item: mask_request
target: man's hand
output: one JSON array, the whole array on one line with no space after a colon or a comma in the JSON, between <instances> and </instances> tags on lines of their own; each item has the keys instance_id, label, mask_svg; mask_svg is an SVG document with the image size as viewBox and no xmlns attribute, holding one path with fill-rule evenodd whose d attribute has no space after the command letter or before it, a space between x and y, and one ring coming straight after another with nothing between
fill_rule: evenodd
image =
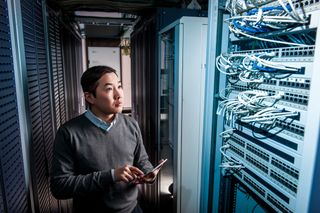
<instances>
[{"instance_id":1,"label":"man's hand","mask_svg":"<svg viewBox=\"0 0 320 213\"><path fill-rule=\"evenodd\" d=\"M148 173L148 174L141 176L137 176L136 180L133 182L137 184L149 183L153 183L155 180L159 171L160 171L160 169L156 169L158 170L155 170L151 172Z\"/></svg>"},{"instance_id":2,"label":"man's hand","mask_svg":"<svg viewBox=\"0 0 320 213\"><path fill-rule=\"evenodd\" d=\"M118 168L114 170L115 181L117 182L121 181L127 183L128 183L137 179L137 177L141 176L145 175L144 174L141 170L136 167L128 165L126 165L126 166Z\"/></svg>"},{"instance_id":3,"label":"man's hand","mask_svg":"<svg viewBox=\"0 0 320 213\"><path fill-rule=\"evenodd\" d=\"M159 171L159 168L158 170L151 172L143 176L139 177L138 177L136 182L139 184L146 183L153 183L155 180Z\"/></svg>"}]
</instances>

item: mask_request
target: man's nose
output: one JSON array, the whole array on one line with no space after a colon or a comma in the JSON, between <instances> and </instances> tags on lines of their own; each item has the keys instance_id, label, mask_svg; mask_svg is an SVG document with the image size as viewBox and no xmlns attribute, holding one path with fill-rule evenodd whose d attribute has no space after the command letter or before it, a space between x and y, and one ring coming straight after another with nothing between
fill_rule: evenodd
<instances>
[{"instance_id":1,"label":"man's nose","mask_svg":"<svg viewBox=\"0 0 320 213\"><path fill-rule=\"evenodd\" d=\"M120 90L116 89L115 88L114 99L117 100L121 98L121 94Z\"/></svg>"}]
</instances>

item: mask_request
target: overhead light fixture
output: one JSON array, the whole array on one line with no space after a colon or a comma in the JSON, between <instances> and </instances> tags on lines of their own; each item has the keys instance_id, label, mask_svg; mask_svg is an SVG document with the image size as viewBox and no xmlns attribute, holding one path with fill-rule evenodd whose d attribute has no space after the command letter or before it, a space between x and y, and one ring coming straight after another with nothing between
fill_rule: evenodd
<instances>
[{"instance_id":1,"label":"overhead light fixture","mask_svg":"<svg viewBox=\"0 0 320 213\"><path fill-rule=\"evenodd\" d=\"M130 43L130 39L128 38L121 38L120 44L121 54L124 55L130 55L131 51Z\"/></svg>"}]
</instances>

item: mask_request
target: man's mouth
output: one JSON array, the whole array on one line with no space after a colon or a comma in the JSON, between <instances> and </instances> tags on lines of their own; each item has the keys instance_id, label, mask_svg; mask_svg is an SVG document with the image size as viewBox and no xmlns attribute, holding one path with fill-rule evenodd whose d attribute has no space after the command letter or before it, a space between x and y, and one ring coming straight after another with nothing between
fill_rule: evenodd
<instances>
[{"instance_id":1,"label":"man's mouth","mask_svg":"<svg viewBox=\"0 0 320 213\"><path fill-rule=\"evenodd\" d=\"M119 102L115 103L115 106L117 107L122 106L122 102Z\"/></svg>"}]
</instances>

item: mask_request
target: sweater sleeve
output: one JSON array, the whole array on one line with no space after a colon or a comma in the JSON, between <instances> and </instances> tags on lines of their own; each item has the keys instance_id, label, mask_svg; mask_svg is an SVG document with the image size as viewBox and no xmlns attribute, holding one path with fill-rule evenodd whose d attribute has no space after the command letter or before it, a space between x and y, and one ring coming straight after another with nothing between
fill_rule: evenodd
<instances>
[{"instance_id":1,"label":"sweater sleeve","mask_svg":"<svg viewBox=\"0 0 320 213\"><path fill-rule=\"evenodd\" d=\"M135 150L135 156L134 165L136 166L144 172L145 174L152 171L153 167L149 160L149 158L147 154L144 146L142 137L140 129L138 124L135 120L135 124L137 131L137 146Z\"/></svg>"},{"instance_id":2,"label":"sweater sleeve","mask_svg":"<svg viewBox=\"0 0 320 213\"><path fill-rule=\"evenodd\" d=\"M52 193L55 198L60 199L68 199L77 196L88 195L106 190L107 186L113 183L111 171L99 171L83 175L76 174L75 169L75 162L74 153L75 149L72 147L71 138L66 128L62 127L57 132L54 144L52 164L51 172L50 177L50 188Z\"/></svg>"}]
</instances>

